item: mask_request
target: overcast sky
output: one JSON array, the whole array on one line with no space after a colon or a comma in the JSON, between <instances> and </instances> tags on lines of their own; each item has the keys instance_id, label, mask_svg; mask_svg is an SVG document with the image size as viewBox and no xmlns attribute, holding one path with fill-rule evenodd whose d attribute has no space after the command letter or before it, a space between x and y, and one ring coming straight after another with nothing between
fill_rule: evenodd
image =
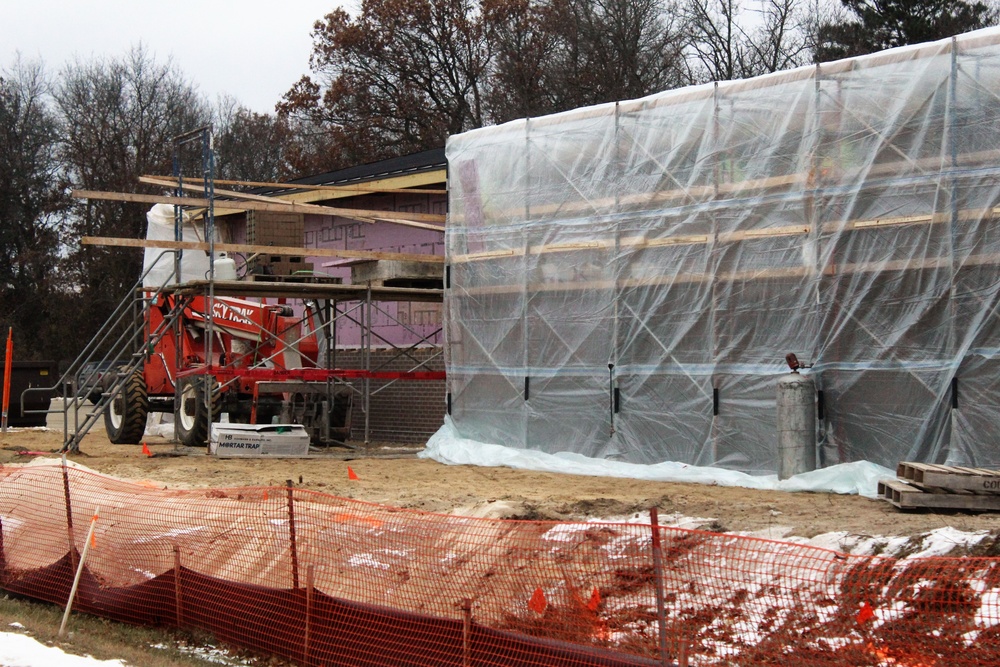
<instances>
[{"instance_id":1,"label":"overcast sky","mask_svg":"<svg viewBox=\"0 0 1000 667\"><path fill-rule=\"evenodd\" d=\"M0 16L0 70L11 66L17 52L29 60L41 59L52 75L77 56L86 61L93 56L121 57L130 46L143 43L161 63L169 57L212 103L219 94L230 94L255 111L267 113L300 76L308 72L312 24L334 8L348 3L335 0L238 0L226 0L2 0Z\"/></svg>"}]
</instances>

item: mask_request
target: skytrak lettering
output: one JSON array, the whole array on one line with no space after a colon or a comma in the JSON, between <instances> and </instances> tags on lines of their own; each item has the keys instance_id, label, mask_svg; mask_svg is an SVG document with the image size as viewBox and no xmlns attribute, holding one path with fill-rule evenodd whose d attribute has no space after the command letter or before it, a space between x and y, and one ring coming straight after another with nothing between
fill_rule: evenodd
<instances>
[{"instance_id":1,"label":"skytrak lettering","mask_svg":"<svg viewBox=\"0 0 1000 667\"><path fill-rule=\"evenodd\" d=\"M255 311L253 307L243 307L235 305L223 303L218 301L213 304L213 317L217 319L221 319L244 324L253 324L252 317Z\"/></svg>"}]
</instances>

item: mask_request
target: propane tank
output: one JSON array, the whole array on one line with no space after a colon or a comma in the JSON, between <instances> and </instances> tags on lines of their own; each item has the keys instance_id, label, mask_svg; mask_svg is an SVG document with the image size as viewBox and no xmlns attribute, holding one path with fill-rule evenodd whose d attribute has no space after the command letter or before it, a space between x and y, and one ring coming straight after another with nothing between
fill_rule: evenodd
<instances>
[{"instance_id":1,"label":"propane tank","mask_svg":"<svg viewBox=\"0 0 1000 667\"><path fill-rule=\"evenodd\" d=\"M799 374L797 367L779 379L777 389L778 467L778 479L786 479L796 474L816 470L816 407L815 403L816 387L812 378Z\"/></svg>"},{"instance_id":2,"label":"propane tank","mask_svg":"<svg viewBox=\"0 0 1000 667\"><path fill-rule=\"evenodd\" d=\"M231 281L237 280L236 268L234 259L228 257L225 253L221 253L214 261L215 277L216 280Z\"/></svg>"}]
</instances>

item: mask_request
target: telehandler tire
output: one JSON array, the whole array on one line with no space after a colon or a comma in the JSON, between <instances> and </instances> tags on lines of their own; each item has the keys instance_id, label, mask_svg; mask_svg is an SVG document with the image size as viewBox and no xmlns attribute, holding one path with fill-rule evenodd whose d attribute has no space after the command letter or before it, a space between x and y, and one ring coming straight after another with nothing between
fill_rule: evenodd
<instances>
[{"instance_id":1,"label":"telehandler tire","mask_svg":"<svg viewBox=\"0 0 1000 667\"><path fill-rule=\"evenodd\" d=\"M218 384L215 380L204 377L189 377L181 380L177 390L180 396L175 416L176 432L182 444L191 447L203 447L208 444L209 432L209 421L204 389L206 381L210 381L212 389L212 410L211 421L218 421L220 416L220 396Z\"/></svg>"},{"instance_id":2,"label":"telehandler tire","mask_svg":"<svg viewBox=\"0 0 1000 667\"><path fill-rule=\"evenodd\" d=\"M118 395L109 403L104 412L105 429L109 440L115 444L139 444L144 434L149 407L146 383L142 371L136 370L126 380Z\"/></svg>"}]
</instances>

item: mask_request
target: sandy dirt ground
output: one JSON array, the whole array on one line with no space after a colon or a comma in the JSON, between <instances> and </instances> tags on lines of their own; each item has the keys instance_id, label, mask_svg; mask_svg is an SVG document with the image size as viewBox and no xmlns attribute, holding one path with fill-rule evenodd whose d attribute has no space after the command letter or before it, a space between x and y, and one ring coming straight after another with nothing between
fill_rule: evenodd
<instances>
[{"instance_id":1,"label":"sandy dirt ground","mask_svg":"<svg viewBox=\"0 0 1000 667\"><path fill-rule=\"evenodd\" d=\"M657 506L661 516L675 514L703 519L695 524L713 531L759 531L771 528L770 534L809 537L838 530L859 535L914 535L948 525L966 531L983 530L1000 532L1000 517L996 514L901 512L885 501L822 493L794 493L690 484L567 475L470 466L448 466L416 457L416 449L373 444L367 449L335 449L328 454L307 459L218 459L204 451L179 448L161 436L146 439L152 458L143 454L141 446L111 445L102 428L96 426L84 440L80 452L69 457L93 470L124 479L153 482L171 488L285 485L286 479L301 487L348 498L426 511L506 518L557 520L631 516ZM22 452L44 452L53 457L63 442L61 419L49 430L13 430L0 437L0 465L19 464L35 457ZM348 479L348 465L358 475L357 481Z\"/></svg>"}]
</instances>

